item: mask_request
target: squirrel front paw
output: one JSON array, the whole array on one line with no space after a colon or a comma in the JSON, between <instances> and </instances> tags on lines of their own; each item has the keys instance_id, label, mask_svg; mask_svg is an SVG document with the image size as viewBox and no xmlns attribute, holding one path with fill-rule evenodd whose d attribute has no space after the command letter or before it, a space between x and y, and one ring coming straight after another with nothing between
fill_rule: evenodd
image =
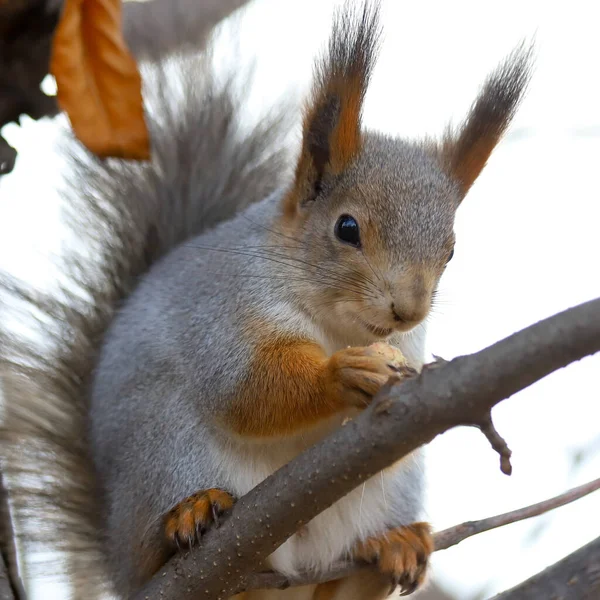
<instances>
[{"instance_id":1,"label":"squirrel front paw","mask_svg":"<svg viewBox=\"0 0 600 600\"><path fill-rule=\"evenodd\" d=\"M401 597L412 593L424 582L429 558L434 549L434 544L430 524L422 522L417 522L407 526L402 526L388 531L381 536L369 538L355 546L354 553L355 559L377 564L378 569L384 574L390 576L394 588L399 585L401 589Z\"/></svg>"},{"instance_id":2,"label":"squirrel front paw","mask_svg":"<svg viewBox=\"0 0 600 600\"><path fill-rule=\"evenodd\" d=\"M232 507L234 503L233 497L228 493L219 489L214 488L200 491L188 497L171 509L164 517L164 530L168 543L179 548L182 545L190 546L199 539L204 531L211 525L219 526L219 516Z\"/></svg>"},{"instance_id":3,"label":"squirrel front paw","mask_svg":"<svg viewBox=\"0 0 600 600\"><path fill-rule=\"evenodd\" d=\"M380 389L392 375L402 378L410 377L416 374L416 370L408 366L406 360L399 350L385 343L378 343L365 347L350 347L334 353L329 359L326 365L326 385L329 393L341 404L363 408L367 406Z\"/></svg>"}]
</instances>

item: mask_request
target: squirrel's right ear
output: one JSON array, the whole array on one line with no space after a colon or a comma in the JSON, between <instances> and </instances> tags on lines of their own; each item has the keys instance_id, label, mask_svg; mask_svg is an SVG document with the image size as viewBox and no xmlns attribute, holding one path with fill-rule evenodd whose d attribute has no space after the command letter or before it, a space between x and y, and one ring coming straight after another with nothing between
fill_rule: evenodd
<instances>
[{"instance_id":1,"label":"squirrel's right ear","mask_svg":"<svg viewBox=\"0 0 600 600\"><path fill-rule=\"evenodd\" d=\"M435 146L434 151L448 174L459 183L463 196L465 195L481 172L493 150L504 134L513 118L523 98L530 79L533 45L528 46L522 42L488 78L465 120L458 130L449 129L440 144Z\"/></svg>"},{"instance_id":2,"label":"squirrel's right ear","mask_svg":"<svg viewBox=\"0 0 600 600\"><path fill-rule=\"evenodd\" d=\"M316 65L314 77L315 81L311 97L304 111L302 149L296 168L294 186L286 198L285 207L287 214L294 215L299 206L316 199L326 178L334 177L345 170L360 151L362 145L361 124L362 107L370 76L375 62L380 33L378 4L367 1L359 13L347 2L342 10L336 14L327 52Z\"/></svg>"}]
</instances>

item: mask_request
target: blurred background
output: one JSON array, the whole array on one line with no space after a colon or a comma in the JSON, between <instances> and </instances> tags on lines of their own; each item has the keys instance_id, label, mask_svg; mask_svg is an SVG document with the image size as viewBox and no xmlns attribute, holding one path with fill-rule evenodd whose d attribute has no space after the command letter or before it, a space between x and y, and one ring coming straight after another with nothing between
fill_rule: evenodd
<instances>
[{"instance_id":1,"label":"blurred background","mask_svg":"<svg viewBox=\"0 0 600 600\"><path fill-rule=\"evenodd\" d=\"M502 3L479 0L383 0L384 39L380 59L366 100L365 126L410 138L441 134L447 124L461 122L487 73L521 40L535 38L537 60L529 93L509 132L458 211L456 253L443 278L440 297L429 323L429 351L446 359L478 350L538 320L583 301L600 296L600 77L600 38L597 34L600 6L597 1L506 0ZM565 368L501 404L494 412L495 425L513 450L513 476L501 475L496 455L479 432L462 428L444 435L429 445L427 518L439 529L513 509L548 498L600 475L600 355ZM453 548L433 555L433 580L452 599L471 600L488 598L530 576L600 535L600 496L599 492L541 517L474 537ZM20 153L14 173L0 179L0 266L41 286L51 286L57 276L50 263L52 254L60 253L64 243L59 194L62 163L54 148L63 119L32 121L24 117L21 127L7 126L2 133ZM248 120L257 119L282 98L300 101L309 87L313 58L328 37L335 0L257 0L216 34L217 56L227 60L234 46L249 64L255 62L255 85L248 93ZM47 581L38 583L36 599L65 598L64 589Z\"/></svg>"}]
</instances>

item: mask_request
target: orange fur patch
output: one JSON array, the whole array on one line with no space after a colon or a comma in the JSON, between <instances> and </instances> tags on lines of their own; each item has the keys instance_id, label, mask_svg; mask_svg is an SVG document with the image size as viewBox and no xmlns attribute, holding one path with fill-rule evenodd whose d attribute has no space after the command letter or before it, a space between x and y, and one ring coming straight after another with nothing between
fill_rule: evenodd
<instances>
[{"instance_id":1,"label":"orange fur patch","mask_svg":"<svg viewBox=\"0 0 600 600\"><path fill-rule=\"evenodd\" d=\"M441 158L449 173L460 185L462 193L466 194L480 174L502 135L502 131L488 131L486 135L476 139L470 139L468 135L464 135L457 140L443 142L440 152Z\"/></svg>"},{"instance_id":2,"label":"orange fur patch","mask_svg":"<svg viewBox=\"0 0 600 600\"><path fill-rule=\"evenodd\" d=\"M463 191L465 194L478 177L485 166L490 156L500 139L500 135L493 134L482 138L473 143L461 159L454 167L453 171L458 180L462 183Z\"/></svg>"},{"instance_id":3,"label":"orange fur patch","mask_svg":"<svg viewBox=\"0 0 600 600\"><path fill-rule=\"evenodd\" d=\"M340 84L341 107L337 125L331 136L331 158L333 171L336 175L341 172L355 159L362 147L361 124L361 115L364 92L364 83L360 77L356 75Z\"/></svg>"},{"instance_id":4,"label":"orange fur patch","mask_svg":"<svg viewBox=\"0 0 600 600\"><path fill-rule=\"evenodd\" d=\"M339 404L328 394L324 374L327 358L323 350L318 344L300 339L278 338L265 335L264 330L261 337L273 340L262 342L255 350L253 362L249 370L249 376L240 387L235 403L230 412L227 421L238 434L253 436L268 436L285 435L314 424L339 410Z\"/></svg>"}]
</instances>

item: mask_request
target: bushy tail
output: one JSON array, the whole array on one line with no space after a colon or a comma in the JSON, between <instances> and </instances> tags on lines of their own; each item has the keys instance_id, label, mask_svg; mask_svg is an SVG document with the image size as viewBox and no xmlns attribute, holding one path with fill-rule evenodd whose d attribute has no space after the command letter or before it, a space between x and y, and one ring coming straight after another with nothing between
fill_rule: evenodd
<instances>
[{"instance_id":1,"label":"bushy tail","mask_svg":"<svg viewBox=\"0 0 600 600\"><path fill-rule=\"evenodd\" d=\"M283 143L290 129L282 117L273 116L251 129L241 126L239 96L231 83L219 84L211 74L209 57L176 57L145 67L143 72L147 115L154 155L151 164L96 159L71 140L68 144L69 178L65 201L69 231L82 245L66 258L63 282L57 294L42 294L6 276L0 278L3 315L0 328L0 370L3 398L3 420L0 432L2 467L10 483L12 506L20 534L20 547L27 553L42 547L68 554L61 573L75 584L75 598L94 598L104 589L103 554L100 541L101 511L86 439L87 392L100 342L120 302L132 291L138 279L155 261L184 240L211 227L281 186L289 173ZM21 324L32 324L24 334ZM54 574L60 565L52 564Z\"/></svg>"}]
</instances>

